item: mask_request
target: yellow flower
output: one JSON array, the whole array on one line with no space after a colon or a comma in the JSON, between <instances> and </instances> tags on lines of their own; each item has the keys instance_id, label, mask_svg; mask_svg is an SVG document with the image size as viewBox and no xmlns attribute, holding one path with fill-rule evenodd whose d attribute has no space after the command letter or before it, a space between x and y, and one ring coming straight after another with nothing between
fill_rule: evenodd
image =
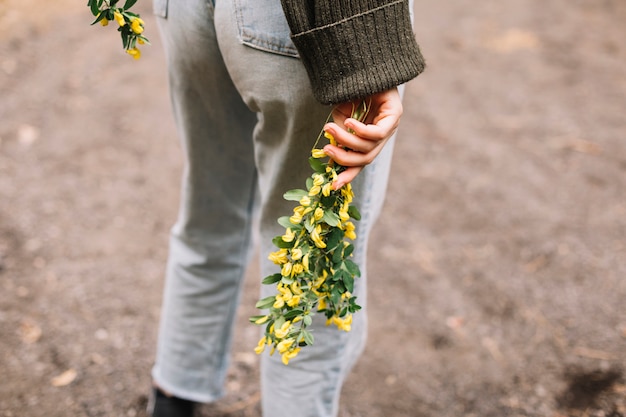
<instances>
[{"instance_id":1,"label":"yellow flower","mask_svg":"<svg viewBox=\"0 0 626 417\"><path fill-rule=\"evenodd\" d=\"M355 228L354 224L351 222L346 222L345 225L345 236L348 238L353 240L356 239L356 233L354 232Z\"/></svg>"},{"instance_id":2,"label":"yellow flower","mask_svg":"<svg viewBox=\"0 0 626 417\"><path fill-rule=\"evenodd\" d=\"M293 307L297 306L300 302L301 298L300 296L293 296L287 303L287 304L289 307Z\"/></svg>"},{"instance_id":3,"label":"yellow flower","mask_svg":"<svg viewBox=\"0 0 626 417\"><path fill-rule=\"evenodd\" d=\"M285 233L282 237L282 239L283 241L288 243L293 241L295 237L295 233L293 232L291 228L287 228Z\"/></svg>"},{"instance_id":4,"label":"yellow flower","mask_svg":"<svg viewBox=\"0 0 626 417\"><path fill-rule=\"evenodd\" d=\"M288 262L284 264L281 270L281 275L285 277L289 277L291 274L293 266L291 262Z\"/></svg>"},{"instance_id":5,"label":"yellow flower","mask_svg":"<svg viewBox=\"0 0 626 417\"><path fill-rule=\"evenodd\" d=\"M326 245L322 240L320 236L321 230L321 226L317 225L310 235L311 238L317 247L321 249L326 248Z\"/></svg>"},{"instance_id":6,"label":"yellow flower","mask_svg":"<svg viewBox=\"0 0 626 417\"><path fill-rule=\"evenodd\" d=\"M327 304L325 298L321 298L318 303L318 310L325 310L327 308Z\"/></svg>"},{"instance_id":7,"label":"yellow flower","mask_svg":"<svg viewBox=\"0 0 626 417\"><path fill-rule=\"evenodd\" d=\"M268 321L269 317L268 315L267 315L260 318L255 321L255 324L263 324Z\"/></svg>"},{"instance_id":8,"label":"yellow flower","mask_svg":"<svg viewBox=\"0 0 626 417\"><path fill-rule=\"evenodd\" d=\"M137 41L140 45L144 45L145 43L145 42L142 38L138 38Z\"/></svg>"},{"instance_id":9,"label":"yellow flower","mask_svg":"<svg viewBox=\"0 0 626 417\"><path fill-rule=\"evenodd\" d=\"M336 325L339 329L348 332L351 330L352 319L352 315L348 314L345 318L342 319L342 318L335 316L332 317L332 323Z\"/></svg>"},{"instance_id":10,"label":"yellow flower","mask_svg":"<svg viewBox=\"0 0 626 417\"><path fill-rule=\"evenodd\" d=\"M254 348L255 353L260 354L265 350L265 347L267 343L267 338L265 335L258 343L257 347Z\"/></svg>"},{"instance_id":11,"label":"yellow flower","mask_svg":"<svg viewBox=\"0 0 626 417\"><path fill-rule=\"evenodd\" d=\"M307 207L311 204L311 199L307 196L305 196L301 198L299 202L302 206Z\"/></svg>"},{"instance_id":12,"label":"yellow flower","mask_svg":"<svg viewBox=\"0 0 626 417\"><path fill-rule=\"evenodd\" d=\"M302 264L305 272L309 272L309 253L308 253L303 257L302 262Z\"/></svg>"},{"instance_id":13,"label":"yellow flower","mask_svg":"<svg viewBox=\"0 0 626 417\"><path fill-rule=\"evenodd\" d=\"M277 286L277 291L281 293L280 297L284 300L286 301L291 299L292 298L292 294L290 288L286 287L284 284L280 283Z\"/></svg>"},{"instance_id":14,"label":"yellow flower","mask_svg":"<svg viewBox=\"0 0 626 417\"><path fill-rule=\"evenodd\" d=\"M349 204L346 200L342 206L339 211L339 216L341 221L346 222L350 217L348 213Z\"/></svg>"},{"instance_id":15,"label":"yellow flower","mask_svg":"<svg viewBox=\"0 0 626 417\"><path fill-rule=\"evenodd\" d=\"M304 268L302 264L298 263L299 264L294 264L292 270L292 276L295 276L301 274L304 270Z\"/></svg>"},{"instance_id":16,"label":"yellow flower","mask_svg":"<svg viewBox=\"0 0 626 417\"><path fill-rule=\"evenodd\" d=\"M139 49L135 47L136 48L134 48L127 50L127 53L133 57L136 60L140 59L141 55L141 53Z\"/></svg>"},{"instance_id":17,"label":"yellow flower","mask_svg":"<svg viewBox=\"0 0 626 417\"><path fill-rule=\"evenodd\" d=\"M285 352L282 356L282 360L283 364L288 365L290 359L292 359L297 356L297 355L301 349L302 348L298 347L289 352Z\"/></svg>"},{"instance_id":18,"label":"yellow flower","mask_svg":"<svg viewBox=\"0 0 626 417\"><path fill-rule=\"evenodd\" d=\"M144 30L144 28L142 26L142 20L138 18L135 18L131 20L131 30L136 34L141 34Z\"/></svg>"},{"instance_id":19,"label":"yellow flower","mask_svg":"<svg viewBox=\"0 0 626 417\"><path fill-rule=\"evenodd\" d=\"M292 249L291 256L293 260L298 260L302 258L303 254L302 250L299 248Z\"/></svg>"},{"instance_id":20,"label":"yellow flower","mask_svg":"<svg viewBox=\"0 0 626 417\"><path fill-rule=\"evenodd\" d=\"M328 182L329 183L324 184L322 188L322 195L326 197L328 197L330 194L332 190L332 183Z\"/></svg>"},{"instance_id":21,"label":"yellow flower","mask_svg":"<svg viewBox=\"0 0 626 417\"><path fill-rule=\"evenodd\" d=\"M299 282L296 281L292 283L290 287L291 288L291 292L296 295L300 295L303 293Z\"/></svg>"},{"instance_id":22,"label":"yellow flower","mask_svg":"<svg viewBox=\"0 0 626 417\"><path fill-rule=\"evenodd\" d=\"M353 199L354 195L354 193L352 189L352 185L349 183L342 188L342 194L345 198L348 203L351 203Z\"/></svg>"},{"instance_id":23,"label":"yellow flower","mask_svg":"<svg viewBox=\"0 0 626 417\"><path fill-rule=\"evenodd\" d=\"M295 339L292 338L283 340L279 343L278 342L277 348L278 352L282 354L289 350L289 349L293 344L294 340Z\"/></svg>"},{"instance_id":24,"label":"yellow flower","mask_svg":"<svg viewBox=\"0 0 626 417\"><path fill-rule=\"evenodd\" d=\"M324 184L325 180L324 176L320 174L315 174L313 177L313 185L320 186Z\"/></svg>"},{"instance_id":25,"label":"yellow flower","mask_svg":"<svg viewBox=\"0 0 626 417\"><path fill-rule=\"evenodd\" d=\"M275 301L273 305L273 308L280 309L285 305L285 301L282 297L282 296L279 295L275 297Z\"/></svg>"},{"instance_id":26,"label":"yellow flower","mask_svg":"<svg viewBox=\"0 0 626 417\"><path fill-rule=\"evenodd\" d=\"M309 192L309 196L314 196L318 195L321 191L322 187L318 185L314 185L310 188Z\"/></svg>"},{"instance_id":27,"label":"yellow flower","mask_svg":"<svg viewBox=\"0 0 626 417\"><path fill-rule=\"evenodd\" d=\"M336 145L337 143L334 137L329 133L325 131L324 133L324 137L328 139L332 145Z\"/></svg>"},{"instance_id":28,"label":"yellow flower","mask_svg":"<svg viewBox=\"0 0 626 417\"><path fill-rule=\"evenodd\" d=\"M270 253L269 257L267 258L275 264L280 265L285 263L289 261L287 256L288 252L287 249L283 248L275 252Z\"/></svg>"},{"instance_id":29,"label":"yellow flower","mask_svg":"<svg viewBox=\"0 0 626 417\"><path fill-rule=\"evenodd\" d=\"M120 12L116 11L114 13L114 18L119 25L120 26L125 26L126 24L124 17Z\"/></svg>"},{"instance_id":30,"label":"yellow flower","mask_svg":"<svg viewBox=\"0 0 626 417\"><path fill-rule=\"evenodd\" d=\"M103 18L100 22L101 26L106 27L104 26L108 26L109 22L109 20L105 18Z\"/></svg>"},{"instance_id":31,"label":"yellow flower","mask_svg":"<svg viewBox=\"0 0 626 417\"><path fill-rule=\"evenodd\" d=\"M292 224L299 224L302 220L303 218L302 214L295 212L289 219Z\"/></svg>"},{"instance_id":32,"label":"yellow flower","mask_svg":"<svg viewBox=\"0 0 626 417\"><path fill-rule=\"evenodd\" d=\"M312 152L312 157L317 159L326 157L326 154L324 150L322 149L313 149Z\"/></svg>"},{"instance_id":33,"label":"yellow flower","mask_svg":"<svg viewBox=\"0 0 626 417\"><path fill-rule=\"evenodd\" d=\"M275 334L277 338L282 339L287 336L291 327L291 321L286 321L280 328L275 330L274 334ZM280 343L278 347L280 353L284 353L281 350ZM294 339L288 339L286 340L291 340L292 343Z\"/></svg>"},{"instance_id":34,"label":"yellow flower","mask_svg":"<svg viewBox=\"0 0 626 417\"><path fill-rule=\"evenodd\" d=\"M324 269L321 276L320 276L314 281L313 286L315 288L319 288L325 281L328 276L328 272L325 270Z\"/></svg>"}]
</instances>

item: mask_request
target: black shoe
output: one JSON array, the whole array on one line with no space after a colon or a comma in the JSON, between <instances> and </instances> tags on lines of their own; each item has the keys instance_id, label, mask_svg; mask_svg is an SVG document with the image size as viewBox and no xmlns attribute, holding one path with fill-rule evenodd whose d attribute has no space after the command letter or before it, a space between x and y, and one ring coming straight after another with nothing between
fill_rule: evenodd
<instances>
[{"instance_id":1,"label":"black shoe","mask_svg":"<svg viewBox=\"0 0 626 417\"><path fill-rule=\"evenodd\" d=\"M153 387L147 406L147 412L149 417L193 417L197 402L183 399L176 397L167 395L157 388Z\"/></svg>"}]
</instances>

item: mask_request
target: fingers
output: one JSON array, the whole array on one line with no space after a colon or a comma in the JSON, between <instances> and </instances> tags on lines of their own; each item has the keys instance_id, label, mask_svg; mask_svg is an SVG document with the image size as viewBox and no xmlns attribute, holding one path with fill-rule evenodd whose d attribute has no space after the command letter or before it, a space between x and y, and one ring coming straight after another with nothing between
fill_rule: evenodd
<instances>
[{"instance_id":1,"label":"fingers","mask_svg":"<svg viewBox=\"0 0 626 417\"><path fill-rule=\"evenodd\" d=\"M333 136L338 145L326 145L323 150L335 161L347 169L339 175L333 187L337 189L353 180L364 167L372 162L380 153L386 143L396 131L403 111L401 100L396 88L371 96L371 102L370 111L366 120L362 122L350 117L354 107L354 103L344 103L336 107L333 113L333 122L326 124L324 130Z\"/></svg>"},{"instance_id":2,"label":"fingers","mask_svg":"<svg viewBox=\"0 0 626 417\"><path fill-rule=\"evenodd\" d=\"M354 167L350 167L345 170L339 174L333 183L333 189L337 190L349 183L353 181L356 177L362 170L364 166L358 166Z\"/></svg>"},{"instance_id":3,"label":"fingers","mask_svg":"<svg viewBox=\"0 0 626 417\"><path fill-rule=\"evenodd\" d=\"M364 166L372 163L381 151L384 144L387 140L376 142L376 145L370 150L366 152L353 150L331 145L326 145L324 148L325 153L331 157L336 162L346 167Z\"/></svg>"},{"instance_id":4,"label":"fingers","mask_svg":"<svg viewBox=\"0 0 626 417\"><path fill-rule=\"evenodd\" d=\"M386 135L382 132L371 132L366 135L360 130L353 130L353 132L341 128L335 123L328 123L324 128L325 131L333 136L337 142L338 146L337 147L347 148L354 152L368 153L378 146L380 141L385 139Z\"/></svg>"}]
</instances>

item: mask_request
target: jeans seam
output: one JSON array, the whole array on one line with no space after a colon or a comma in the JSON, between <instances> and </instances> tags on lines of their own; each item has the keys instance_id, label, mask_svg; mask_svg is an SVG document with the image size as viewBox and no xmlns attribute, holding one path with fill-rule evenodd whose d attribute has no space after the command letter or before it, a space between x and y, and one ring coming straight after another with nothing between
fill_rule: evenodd
<instances>
[{"instance_id":1,"label":"jeans seam","mask_svg":"<svg viewBox=\"0 0 626 417\"><path fill-rule=\"evenodd\" d=\"M212 14L214 13L215 1L216 0L206 0L206 6L209 12Z\"/></svg>"}]
</instances>

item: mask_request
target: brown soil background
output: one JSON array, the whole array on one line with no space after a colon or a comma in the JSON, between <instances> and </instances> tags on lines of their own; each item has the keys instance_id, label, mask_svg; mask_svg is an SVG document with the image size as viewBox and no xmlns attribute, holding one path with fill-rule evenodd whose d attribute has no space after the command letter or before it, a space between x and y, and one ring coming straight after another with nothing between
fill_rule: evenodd
<instances>
[{"instance_id":1,"label":"brown soil background","mask_svg":"<svg viewBox=\"0 0 626 417\"><path fill-rule=\"evenodd\" d=\"M371 329L366 353L345 385L341 417L529 416L546 417L626 416L626 24L626 3L619 0L537 0L428 2L416 0L417 35L430 65L426 73L409 85L386 208L373 237L371 251ZM160 303L167 234L176 214L181 158L169 108L163 54L148 0L138 3L153 43L138 63L125 56L114 28L91 27L86 1L0 0L0 417L144 416ZM226 399L201 411L205 417L259 417L258 360L252 351L258 332L245 319L254 312L256 267L252 264L241 309Z\"/></svg>"}]
</instances>

